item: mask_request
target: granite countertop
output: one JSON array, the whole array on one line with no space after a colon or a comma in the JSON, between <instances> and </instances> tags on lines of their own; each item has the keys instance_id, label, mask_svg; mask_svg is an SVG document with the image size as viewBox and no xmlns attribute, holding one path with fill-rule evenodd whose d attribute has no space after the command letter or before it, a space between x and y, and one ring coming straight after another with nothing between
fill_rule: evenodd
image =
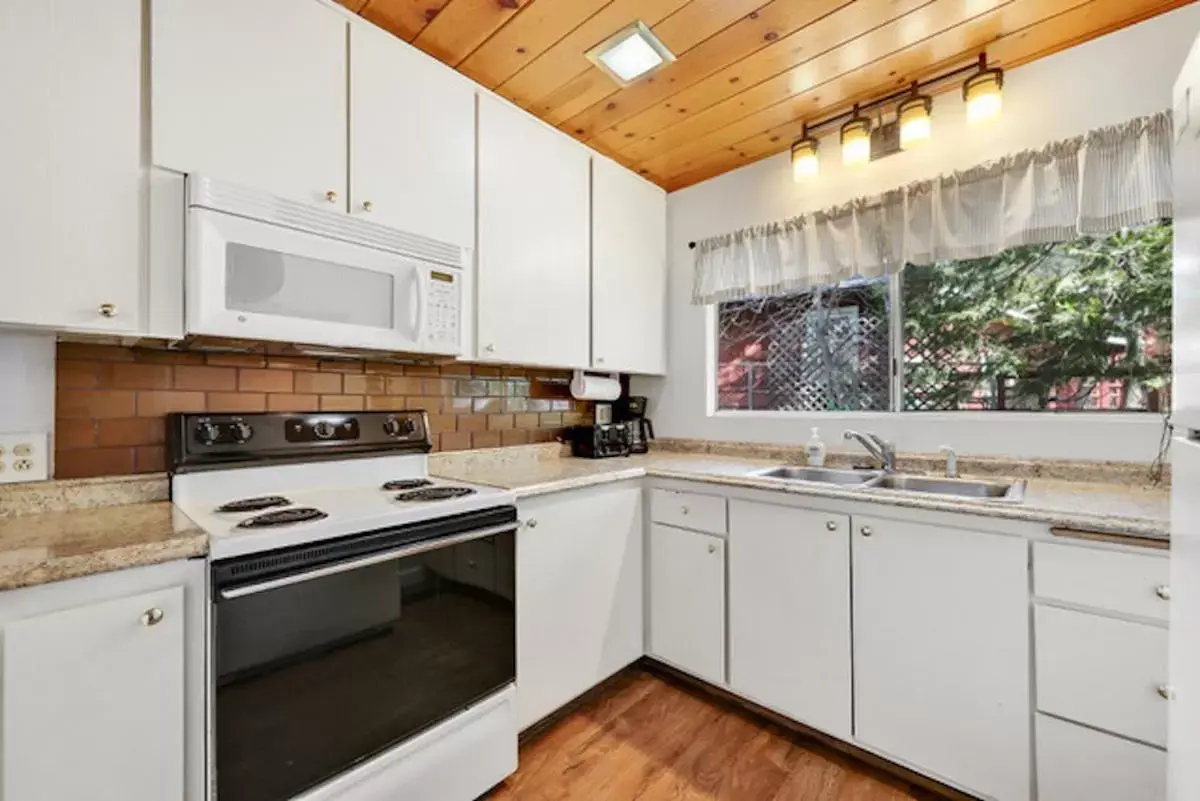
<instances>
[{"instance_id":1,"label":"granite countertop","mask_svg":"<svg viewBox=\"0 0 1200 801\"><path fill-rule=\"evenodd\" d=\"M147 500L165 495L165 477L152 478L48 482L25 486L0 495L0 591L127 568L204 555L208 549L207 535L167 500Z\"/></svg>"},{"instance_id":2,"label":"granite countertop","mask_svg":"<svg viewBox=\"0 0 1200 801\"><path fill-rule=\"evenodd\" d=\"M534 460L463 459L431 464L431 473L443 478L500 487L515 491L518 498L648 476L775 491L818 497L860 501L936 511L971 513L1044 524L1053 527L1162 541L1169 538L1169 491L1124 483L1079 482L1056 479L1030 478L1024 503L995 500L963 499L905 491L849 489L835 486L788 481L753 475L757 472L778 465L779 461L678 453L653 453L642 456L595 460L565 458Z\"/></svg>"}]
</instances>

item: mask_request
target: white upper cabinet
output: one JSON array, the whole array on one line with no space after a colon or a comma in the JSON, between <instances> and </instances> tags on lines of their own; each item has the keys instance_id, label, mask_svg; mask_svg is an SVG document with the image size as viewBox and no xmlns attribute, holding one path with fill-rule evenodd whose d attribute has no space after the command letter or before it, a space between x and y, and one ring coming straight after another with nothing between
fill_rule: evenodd
<instances>
[{"instance_id":1,"label":"white upper cabinet","mask_svg":"<svg viewBox=\"0 0 1200 801\"><path fill-rule=\"evenodd\" d=\"M854 516L852 537L855 710L855 738L885 754L972 792L997 801L1029 801L1031 789L1031 706L1028 543L1025 539L903 521Z\"/></svg>"},{"instance_id":2,"label":"white upper cabinet","mask_svg":"<svg viewBox=\"0 0 1200 801\"><path fill-rule=\"evenodd\" d=\"M142 186L142 2L138 0L3 0L0 4L0 130L0 242L4 243L0 264L0 322L99 332L131 332L139 327Z\"/></svg>"},{"instance_id":3,"label":"white upper cabinet","mask_svg":"<svg viewBox=\"0 0 1200 801\"><path fill-rule=\"evenodd\" d=\"M851 735L851 672L850 523L849 516L733 499L729 506L729 681L731 689L803 723L847 740Z\"/></svg>"},{"instance_id":4,"label":"white upper cabinet","mask_svg":"<svg viewBox=\"0 0 1200 801\"><path fill-rule=\"evenodd\" d=\"M666 196L664 191L607 158L598 156L593 159L592 192L592 365L598 370L651 374L666 373L666 300L667 278L666 243Z\"/></svg>"},{"instance_id":5,"label":"white upper cabinet","mask_svg":"<svg viewBox=\"0 0 1200 801\"><path fill-rule=\"evenodd\" d=\"M445 65L365 21L350 26L350 213L388 226L465 247L474 247L475 205L475 92L472 84Z\"/></svg>"},{"instance_id":6,"label":"white upper cabinet","mask_svg":"<svg viewBox=\"0 0 1200 801\"><path fill-rule=\"evenodd\" d=\"M155 0L152 5L151 68L154 164L181 172L202 174L286 198L343 211L347 206L347 20L336 10L305 0Z\"/></svg>"},{"instance_id":7,"label":"white upper cabinet","mask_svg":"<svg viewBox=\"0 0 1200 801\"><path fill-rule=\"evenodd\" d=\"M590 365L589 284L589 156L586 148L511 105L487 96L479 96L479 207L477 295L477 355L479 359L523 364L582 368Z\"/></svg>"}]
</instances>

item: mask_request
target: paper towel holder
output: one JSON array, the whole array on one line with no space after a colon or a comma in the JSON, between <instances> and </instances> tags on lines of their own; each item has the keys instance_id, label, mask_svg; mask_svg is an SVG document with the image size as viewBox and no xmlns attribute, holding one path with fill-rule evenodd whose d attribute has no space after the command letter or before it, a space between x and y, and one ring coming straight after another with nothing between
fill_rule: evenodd
<instances>
[{"instance_id":1,"label":"paper towel holder","mask_svg":"<svg viewBox=\"0 0 1200 801\"><path fill-rule=\"evenodd\" d=\"M620 373L590 373L580 368L574 371L570 386L572 396L580 400L593 400L607 402L615 401L621 396ZM598 394L582 391L587 379L598 379L609 390Z\"/></svg>"}]
</instances>

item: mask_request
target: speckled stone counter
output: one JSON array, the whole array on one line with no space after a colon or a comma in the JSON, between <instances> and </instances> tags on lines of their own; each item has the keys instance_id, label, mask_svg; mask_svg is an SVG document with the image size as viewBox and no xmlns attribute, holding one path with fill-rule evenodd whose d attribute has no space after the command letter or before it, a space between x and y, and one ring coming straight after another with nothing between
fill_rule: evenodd
<instances>
[{"instance_id":1,"label":"speckled stone counter","mask_svg":"<svg viewBox=\"0 0 1200 801\"><path fill-rule=\"evenodd\" d=\"M1169 491L1129 483L1085 482L1030 477L1024 503L995 500L958 499L940 495L877 489L856 489L767 478L755 473L779 464L779 460L760 460L705 454L656 452L643 456L596 460L545 457L522 459L514 455L489 460L487 452L479 452L462 460L431 461L431 473L439 477L512 489L520 498L648 476L847 500L940 511L980 514L1047 525L1053 527L1161 541L1169 537Z\"/></svg>"},{"instance_id":2,"label":"speckled stone counter","mask_svg":"<svg viewBox=\"0 0 1200 801\"><path fill-rule=\"evenodd\" d=\"M19 588L98 573L204 555L208 548L208 536L167 500L149 500L165 497L165 478L148 477L45 482L0 489L0 590Z\"/></svg>"}]
</instances>

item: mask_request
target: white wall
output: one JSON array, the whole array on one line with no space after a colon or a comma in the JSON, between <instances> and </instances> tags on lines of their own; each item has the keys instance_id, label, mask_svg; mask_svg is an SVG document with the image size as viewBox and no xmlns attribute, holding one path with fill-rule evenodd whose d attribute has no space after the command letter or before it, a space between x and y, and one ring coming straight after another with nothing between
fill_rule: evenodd
<instances>
[{"instance_id":1,"label":"white wall","mask_svg":"<svg viewBox=\"0 0 1200 801\"><path fill-rule=\"evenodd\" d=\"M820 178L803 184L793 183L787 152L668 195L670 276L668 376L664 379L635 378L632 391L651 396L651 412L659 436L771 443L803 443L814 425L823 426L823 435L832 448L849 449L839 439L844 427L863 427L895 441L902 451L930 452L947 443L966 453L1048 458L1152 460L1156 454L1162 422L1156 415L1115 415L1097 416L999 413L901 414L762 414L727 412L710 416L712 309L690 305L692 257L687 242L817 209L978 163L1170 107L1173 81L1200 26L1200 4L1194 4L1008 72L1005 78L1003 116L982 130L966 127L960 93L952 92L935 97L933 140L923 149L905 152L855 171L842 168L836 134L822 140Z\"/></svg>"},{"instance_id":2,"label":"white wall","mask_svg":"<svg viewBox=\"0 0 1200 801\"><path fill-rule=\"evenodd\" d=\"M37 432L52 432L54 421L56 339L54 334L39 332L24 332L0 330L0 433Z\"/></svg>"}]
</instances>

